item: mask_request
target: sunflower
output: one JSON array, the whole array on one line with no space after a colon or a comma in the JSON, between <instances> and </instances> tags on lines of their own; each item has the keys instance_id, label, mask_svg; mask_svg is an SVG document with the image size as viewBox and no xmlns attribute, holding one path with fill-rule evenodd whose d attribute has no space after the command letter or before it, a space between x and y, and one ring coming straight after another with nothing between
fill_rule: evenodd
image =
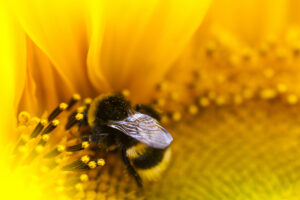
<instances>
[{"instance_id":1,"label":"sunflower","mask_svg":"<svg viewBox=\"0 0 300 200\"><path fill-rule=\"evenodd\" d=\"M1 194L8 199L191 199L299 199L299 119L298 115L300 91L298 85L299 80L300 34L298 9L300 5L294 1L261 1L257 0L238 2L233 0L193 1L59 1L1 2L1 22L4 28L0 35L2 96L1 100L2 118L0 123L1 133ZM80 109L80 104L89 104L94 97L107 92L121 92L133 102L150 104L161 112L161 121L173 135L174 141L171 146L173 153L171 164L161 180L155 183L147 183L143 192L139 190L130 176L125 173L125 169L117 155L103 154L96 160L92 159L87 144L81 144L84 151L69 153L64 150L71 144L76 144L77 139L63 129L69 114ZM79 160L91 169L86 171L63 171L64 166L78 167ZM79 112L73 120L82 118Z\"/></svg>"}]
</instances>

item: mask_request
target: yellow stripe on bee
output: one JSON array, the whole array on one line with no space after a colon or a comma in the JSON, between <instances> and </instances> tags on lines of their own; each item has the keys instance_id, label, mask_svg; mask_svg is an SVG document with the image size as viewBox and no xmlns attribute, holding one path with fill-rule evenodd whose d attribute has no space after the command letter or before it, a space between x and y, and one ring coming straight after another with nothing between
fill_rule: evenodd
<instances>
[{"instance_id":1,"label":"yellow stripe on bee","mask_svg":"<svg viewBox=\"0 0 300 200\"><path fill-rule=\"evenodd\" d=\"M145 144L139 143L138 144L127 149L126 152L128 158L131 159L137 158L138 156L143 154L146 151L147 147Z\"/></svg>"},{"instance_id":2,"label":"yellow stripe on bee","mask_svg":"<svg viewBox=\"0 0 300 200\"><path fill-rule=\"evenodd\" d=\"M140 175L143 180L155 181L159 179L161 176L161 175L166 169L170 161L171 157L171 148L167 149L165 153L162 161L155 166L149 169L137 169L138 174Z\"/></svg>"}]
</instances>

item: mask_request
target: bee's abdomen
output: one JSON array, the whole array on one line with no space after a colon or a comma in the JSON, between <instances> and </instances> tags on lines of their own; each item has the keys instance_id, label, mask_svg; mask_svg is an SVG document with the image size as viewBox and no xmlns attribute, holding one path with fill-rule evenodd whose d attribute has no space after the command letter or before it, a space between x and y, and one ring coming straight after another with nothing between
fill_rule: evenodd
<instances>
[{"instance_id":1,"label":"bee's abdomen","mask_svg":"<svg viewBox=\"0 0 300 200\"><path fill-rule=\"evenodd\" d=\"M170 148L164 149L155 149L147 146L143 144L140 143L126 150L127 155L131 162L133 166L137 171L140 176L144 179L151 180L155 180L159 178L161 174L166 168L169 162L171 154L171 152Z\"/></svg>"},{"instance_id":2,"label":"bee's abdomen","mask_svg":"<svg viewBox=\"0 0 300 200\"><path fill-rule=\"evenodd\" d=\"M164 153L165 153L165 149L162 150L160 149L146 148L145 152L144 153L139 155L135 158L132 159L132 162L135 168L140 169L148 169L153 167L159 164L163 159Z\"/></svg>"}]
</instances>

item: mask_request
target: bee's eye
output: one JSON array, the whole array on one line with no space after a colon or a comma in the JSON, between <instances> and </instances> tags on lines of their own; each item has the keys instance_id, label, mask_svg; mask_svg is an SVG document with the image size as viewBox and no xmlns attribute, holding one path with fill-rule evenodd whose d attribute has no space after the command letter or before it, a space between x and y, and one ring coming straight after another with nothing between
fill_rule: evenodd
<instances>
[{"instance_id":1,"label":"bee's eye","mask_svg":"<svg viewBox=\"0 0 300 200\"><path fill-rule=\"evenodd\" d=\"M99 104L96 113L96 117L104 121L113 120L121 120L127 117L128 115L128 111L130 108L131 107L129 101L128 101L122 96L117 95L115 96L111 96L107 98L102 100Z\"/></svg>"}]
</instances>

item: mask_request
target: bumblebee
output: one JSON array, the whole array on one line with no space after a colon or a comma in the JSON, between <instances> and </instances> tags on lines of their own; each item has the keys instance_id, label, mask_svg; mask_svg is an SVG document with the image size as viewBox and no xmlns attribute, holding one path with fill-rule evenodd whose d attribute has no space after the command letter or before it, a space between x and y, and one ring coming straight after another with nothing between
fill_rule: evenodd
<instances>
[{"instance_id":1,"label":"bumblebee","mask_svg":"<svg viewBox=\"0 0 300 200\"><path fill-rule=\"evenodd\" d=\"M93 102L84 110L84 117L82 121L89 129L90 133L86 136L82 136L82 141L88 142L95 145L100 149L104 149L108 151L115 149L120 149L124 163L127 167L128 172L134 177L138 186L142 187L142 180L155 180L159 178L161 174L166 168L171 156L171 151L169 147L173 139L169 132L159 124L160 118L157 112L149 106L140 104L132 107L130 102L121 94L103 94L93 100ZM66 129L70 128L67 123Z\"/></svg>"}]
</instances>

